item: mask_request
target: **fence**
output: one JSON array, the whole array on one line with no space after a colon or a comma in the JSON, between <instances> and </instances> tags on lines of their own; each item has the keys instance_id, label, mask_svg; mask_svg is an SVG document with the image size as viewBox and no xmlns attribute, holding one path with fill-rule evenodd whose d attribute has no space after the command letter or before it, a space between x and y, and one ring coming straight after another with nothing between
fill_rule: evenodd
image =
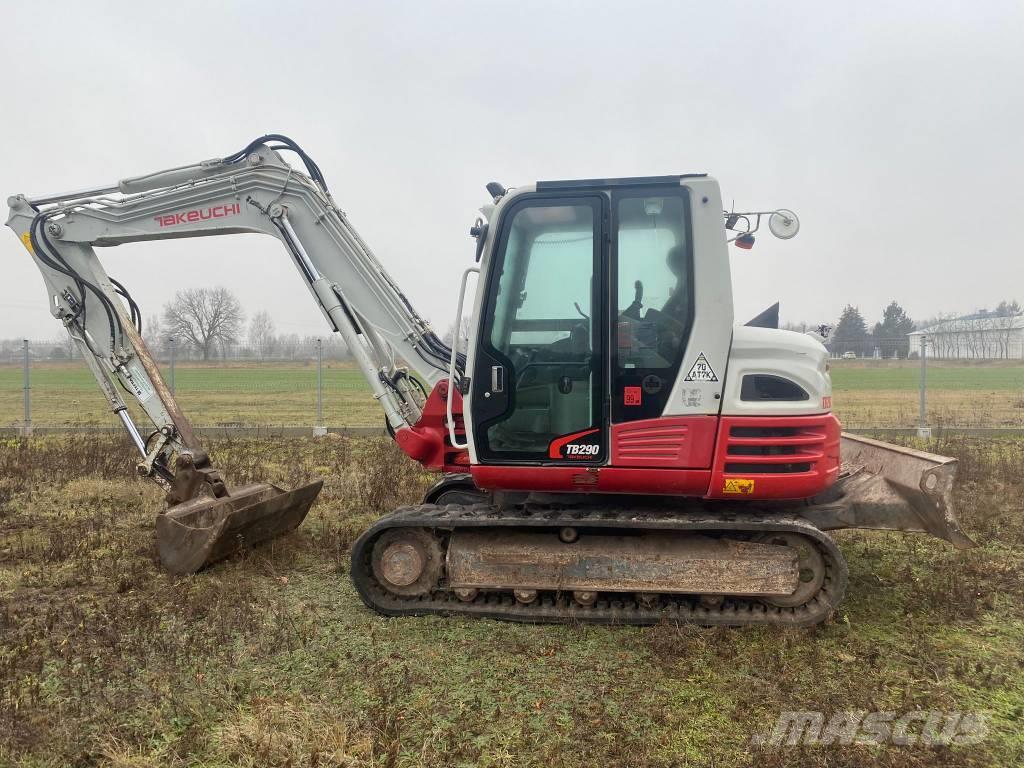
<instances>
[{"instance_id":1,"label":"fence","mask_svg":"<svg viewBox=\"0 0 1024 768\"><path fill-rule=\"evenodd\" d=\"M238 362L293 362L307 360L318 354L326 361L347 361L350 356L341 338L333 335L324 339L313 337L300 338L296 333L269 337L264 343L246 344L212 344L205 360L201 349L170 337L146 340L147 347L154 359L169 364L174 361L215 363ZM69 337L62 340L30 341L30 356L33 361L67 362L81 359L81 351ZM0 339L0 364L20 363L22 359L24 339Z\"/></svg>"},{"instance_id":2,"label":"fence","mask_svg":"<svg viewBox=\"0 0 1024 768\"><path fill-rule=\"evenodd\" d=\"M199 428L218 429L254 428L265 429L294 428L307 435L317 428L382 428L384 418L359 370L345 359L329 359L327 345L314 342L290 347L287 356L263 357L236 349L209 361L190 359L172 347L163 349L158 358L164 377L193 423ZM943 361L917 355L916 359L839 358L831 361L834 408L846 427L855 429L936 427L1024 429L1024 363L1012 362ZM121 423L108 409L84 360L52 354L60 342L22 342L19 349L0 355L0 429L27 431L117 428ZM133 415L140 425L149 423L126 394Z\"/></svg>"},{"instance_id":3,"label":"fence","mask_svg":"<svg viewBox=\"0 0 1024 768\"><path fill-rule=\"evenodd\" d=\"M832 358L872 360L917 359L923 354L919 343L922 335L926 338L925 356L939 360L956 361L1024 361L1024 328L1012 328L999 332L992 330L969 330L930 332L917 332L903 336L882 338L871 336L858 339L828 338L826 345Z\"/></svg>"},{"instance_id":4,"label":"fence","mask_svg":"<svg viewBox=\"0 0 1024 768\"><path fill-rule=\"evenodd\" d=\"M163 378L195 426L209 428L264 427L383 427L384 417L360 371L328 344L314 341L289 348L286 356L258 357L247 348L233 349L213 360L197 360L169 344L157 356ZM60 342L23 342L16 355L7 350L0 358L0 426L17 430L103 428L120 426L120 422L108 408L89 369L80 358L53 354ZM141 424L149 424L128 394L124 395L133 416Z\"/></svg>"}]
</instances>

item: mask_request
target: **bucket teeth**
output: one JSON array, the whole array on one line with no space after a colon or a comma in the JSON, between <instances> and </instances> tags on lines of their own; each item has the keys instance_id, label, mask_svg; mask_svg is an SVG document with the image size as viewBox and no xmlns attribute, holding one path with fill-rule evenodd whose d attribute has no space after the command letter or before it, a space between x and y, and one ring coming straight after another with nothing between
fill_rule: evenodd
<instances>
[{"instance_id":1,"label":"bucket teeth","mask_svg":"<svg viewBox=\"0 0 1024 768\"><path fill-rule=\"evenodd\" d=\"M207 497L195 498L172 507L158 517L156 523L158 551L163 565L171 574L178 575L193 573L237 551L280 536L296 528L302 522L323 486L321 480L290 491L265 483L244 486L221 498Z\"/></svg>"}]
</instances>

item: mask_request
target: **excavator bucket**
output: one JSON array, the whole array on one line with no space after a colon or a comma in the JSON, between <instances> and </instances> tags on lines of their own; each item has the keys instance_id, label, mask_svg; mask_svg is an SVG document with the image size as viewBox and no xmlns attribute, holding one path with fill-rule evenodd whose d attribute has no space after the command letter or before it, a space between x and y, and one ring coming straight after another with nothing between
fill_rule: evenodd
<instances>
[{"instance_id":1,"label":"excavator bucket","mask_svg":"<svg viewBox=\"0 0 1024 768\"><path fill-rule=\"evenodd\" d=\"M963 533L955 513L953 489L958 467L956 459L844 433L841 438L842 471L839 479L829 491L813 500L813 504L802 515L822 529L853 528L877 529L927 533L945 540L962 549L974 546L973 541Z\"/></svg>"},{"instance_id":2,"label":"excavator bucket","mask_svg":"<svg viewBox=\"0 0 1024 768\"><path fill-rule=\"evenodd\" d=\"M321 489L322 480L288 491L268 483L246 485L223 497L198 497L173 506L157 518L156 526L158 551L163 565L171 574L178 575L193 573L237 551L288 533L302 522Z\"/></svg>"}]
</instances>

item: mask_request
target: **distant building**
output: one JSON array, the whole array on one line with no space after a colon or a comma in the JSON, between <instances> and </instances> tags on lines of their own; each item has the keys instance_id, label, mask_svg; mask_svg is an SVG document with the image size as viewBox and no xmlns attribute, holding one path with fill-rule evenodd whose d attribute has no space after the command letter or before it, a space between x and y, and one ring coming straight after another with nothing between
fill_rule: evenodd
<instances>
[{"instance_id":1,"label":"distant building","mask_svg":"<svg viewBox=\"0 0 1024 768\"><path fill-rule=\"evenodd\" d=\"M927 336L926 356L941 359L1024 359L1024 315L998 315L989 311L976 314L944 320L909 334L911 354L919 354L921 335Z\"/></svg>"}]
</instances>

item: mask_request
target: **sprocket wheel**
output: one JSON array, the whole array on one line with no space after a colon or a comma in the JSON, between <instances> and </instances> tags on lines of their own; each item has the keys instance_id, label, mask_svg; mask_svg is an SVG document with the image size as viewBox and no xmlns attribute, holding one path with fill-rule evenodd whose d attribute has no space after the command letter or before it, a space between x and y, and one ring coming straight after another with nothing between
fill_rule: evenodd
<instances>
[{"instance_id":1,"label":"sprocket wheel","mask_svg":"<svg viewBox=\"0 0 1024 768\"><path fill-rule=\"evenodd\" d=\"M790 547L797 551L799 580L796 588L792 594L760 598L766 603L783 608L794 608L810 601L821 589L826 576L826 565L822 553L812 540L800 534L791 532L765 533L758 540L770 544Z\"/></svg>"}]
</instances>

